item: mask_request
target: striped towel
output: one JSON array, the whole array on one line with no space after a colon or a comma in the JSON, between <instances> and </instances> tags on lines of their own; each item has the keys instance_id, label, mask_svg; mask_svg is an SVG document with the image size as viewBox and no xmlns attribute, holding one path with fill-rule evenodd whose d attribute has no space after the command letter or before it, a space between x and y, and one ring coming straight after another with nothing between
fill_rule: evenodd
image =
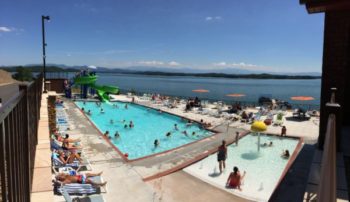
<instances>
[{"instance_id":1,"label":"striped towel","mask_svg":"<svg viewBox=\"0 0 350 202\"><path fill-rule=\"evenodd\" d=\"M97 188L92 186L91 184L87 184L71 183L72 184L67 184L62 187L58 188L58 192L61 194L63 193L63 189L64 189L70 194L93 194L98 192Z\"/></svg>"}]
</instances>

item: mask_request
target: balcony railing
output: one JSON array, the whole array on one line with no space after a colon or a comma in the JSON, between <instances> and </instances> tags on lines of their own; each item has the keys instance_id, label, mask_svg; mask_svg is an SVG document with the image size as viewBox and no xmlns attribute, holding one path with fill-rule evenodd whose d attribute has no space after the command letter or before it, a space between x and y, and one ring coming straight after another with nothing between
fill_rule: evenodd
<instances>
[{"instance_id":1,"label":"balcony railing","mask_svg":"<svg viewBox=\"0 0 350 202\"><path fill-rule=\"evenodd\" d=\"M20 85L19 88L20 91L4 104L0 109L0 185L1 201L30 201L30 196L34 166L37 141L38 122L40 118L40 109L42 90L43 76L39 75L36 80L29 85Z\"/></svg>"}]
</instances>

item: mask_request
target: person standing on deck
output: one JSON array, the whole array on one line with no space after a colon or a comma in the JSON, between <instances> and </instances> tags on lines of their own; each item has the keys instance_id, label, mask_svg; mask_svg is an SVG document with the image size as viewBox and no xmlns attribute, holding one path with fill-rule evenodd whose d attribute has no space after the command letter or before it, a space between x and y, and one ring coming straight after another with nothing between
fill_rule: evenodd
<instances>
[{"instance_id":1,"label":"person standing on deck","mask_svg":"<svg viewBox=\"0 0 350 202\"><path fill-rule=\"evenodd\" d=\"M286 136L286 132L287 132L286 126L283 126L281 130L281 137Z\"/></svg>"}]
</instances>

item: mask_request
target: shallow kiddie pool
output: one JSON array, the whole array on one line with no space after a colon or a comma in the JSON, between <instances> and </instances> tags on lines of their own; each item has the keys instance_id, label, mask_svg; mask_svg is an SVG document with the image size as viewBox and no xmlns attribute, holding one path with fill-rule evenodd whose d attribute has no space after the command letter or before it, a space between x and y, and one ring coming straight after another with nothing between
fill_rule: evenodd
<instances>
[{"instance_id":1,"label":"shallow kiddie pool","mask_svg":"<svg viewBox=\"0 0 350 202\"><path fill-rule=\"evenodd\" d=\"M289 161L289 159L285 159L281 157L282 151L288 149L291 155L293 154L299 142L299 139L289 138L284 138L267 135L260 135L260 142L261 144L273 142L273 146L260 147L260 152L258 152L258 136L255 134L249 134L240 139L238 146L232 144L228 146L228 156L226 162L226 168L222 174L219 173L219 168L216 153L184 169L188 173L219 188L220 188L245 198L256 201L268 201L274 190L281 176ZM246 170L246 175L244 181L244 185L241 186L242 191L235 189L227 189L225 186L227 179L234 166L237 166L242 174Z\"/></svg>"}]
</instances>

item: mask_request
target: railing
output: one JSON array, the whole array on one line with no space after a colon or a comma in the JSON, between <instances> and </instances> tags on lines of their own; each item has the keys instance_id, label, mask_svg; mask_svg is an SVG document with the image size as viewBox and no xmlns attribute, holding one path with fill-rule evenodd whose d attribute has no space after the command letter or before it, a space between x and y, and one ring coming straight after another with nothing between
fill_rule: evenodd
<instances>
[{"instance_id":1,"label":"railing","mask_svg":"<svg viewBox=\"0 0 350 202\"><path fill-rule=\"evenodd\" d=\"M323 153L321 165L320 177L320 181L318 186L317 197L317 202L327 202L336 201L337 196L336 185L337 187L336 178L337 174L336 165L337 146L336 133L336 111L340 109L340 105L335 102L335 88L332 88L333 93L332 93L330 102L325 105L330 109L330 113L328 119L327 131L325 135L325 139L323 147Z\"/></svg>"},{"instance_id":2,"label":"railing","mask_svg":"<svg viewBox=\"0 0 350 202\"><path fill-rule=\"evenodd\" d=\"M20 85L18 90L21 90L0 108L0 184L1 201L7 202L8 201L30 201L30 196L34 166L37 141L38 122L40 118L40 109L42 90L43 76L39 75L36 80L29 85Z\"/></svg>"}]
</instances>

